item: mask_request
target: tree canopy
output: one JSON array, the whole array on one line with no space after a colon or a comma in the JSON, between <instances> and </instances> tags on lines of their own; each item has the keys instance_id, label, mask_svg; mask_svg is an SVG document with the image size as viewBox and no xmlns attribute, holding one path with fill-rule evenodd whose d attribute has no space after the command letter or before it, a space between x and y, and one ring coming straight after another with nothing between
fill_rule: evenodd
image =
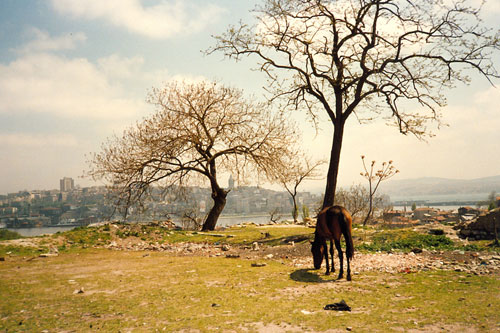
<instances>
[{"instance_id":1,"label":"tree canopy","mask_svg":"<svg viewBox=\"0 0 500 333\"><path fill-rule=\"evenodd\" d=\"M145 197L152 185L167 187L175 186L180 187L202 180L208 181L211 188L214 204L203 225L203 230L213 230L224 207L228 191L219 184L218 172L226 172L231 173L242 179L256 173L272 179L286 167L284 161L290 159L294 152L297 135L295 127L278 113L274 113L264 104L257 104L245 99L241 90L225 87L220 84L204 82L191 84L174 82L152 90L147 101L156 107L156 112L125 131L121 137L113 137L104 144L100 153L95 153L90 161L91 168L90 173L94 178L103 179L117 188L118 201L126 213L130 206Z\"/></svg>"},{"instance_id":2,"label":"tree canopy","mask_svg":"<svg viewBox=\"0 0 500 333\"><path fill-rule=\"evenodd\" d=\"M259 62L258 68L267 75L270 100L280 99L289 109L305 108L314 121L318 116L318 112L326 112L334 128L333 140L323 206L333 205L345 123L353 113L361 120L382 116L405 134L411 133L420 138L430 135L429 122L441 122L440 109L446 105L444 91L459 82L469 83L472 71L478 73L490 81L499 77L493 60L500 47L500 34L498 29L490 29L481 24L478 1L400 0L265 0L255 11L258 24L252 26L242 23L231 27L223 34L216 37L217 43L209 52L220 51L230 58L239 59L244 56L255 56Z\"/></svg>"}]
</instances>

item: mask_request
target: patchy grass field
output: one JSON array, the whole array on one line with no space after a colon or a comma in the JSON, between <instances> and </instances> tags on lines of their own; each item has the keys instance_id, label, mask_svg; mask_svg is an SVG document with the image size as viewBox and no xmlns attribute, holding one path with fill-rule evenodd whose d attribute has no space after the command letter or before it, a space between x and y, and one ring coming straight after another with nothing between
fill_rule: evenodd
<instances>
[{"instance_id":1,"label":"patchy grass field","mask_svg":"<svg viewBox=\"0 0 500 333\"><path fill-rule=\"evenodd\" d=\"M150 229L146 226L135 226L129 230L106 226L94 229L78 229L71 232L33 240L33 246L0 245L0 255L6 261L0 261L0 332L27 331L86 331L129 332L174 331L195 332L199 331L254 332L282 331L301 332L343 332L347 329L364 332L411 331L489 332L500 330L500 279L498 274L481 275L451 270L427 270L410 273L387 273L363 272L354 276L352 282L334 280L334 275L325 277L323 269L310 271L307 258L305 266L295 266L293 254L256 259L248 259L244 254L239 258L227 258L223 256L180 255L172 252L134 251L113 251L100 247L120 239L147 243L164 242L180 244L184 242L223 244L246 247L256 241L263 246L272 246L302 239L313 231L300 227L254 227L229 229L212 233L199 233ZM407 244L411 247L423 240L407 230L396 232L380 231L367 233L356 243L368 245L363 251L370 251L369 246ZM343 300L352 308L351 312L325 311L323 306ZM422 247L441 248L461 248L439 238L438 242L423 243ZM59 256L42 258L37 255L58 246ZM279 253L294 248L285 244Z\"/></svg>"},{"instance_id":2,"label":"patchy grass field","mask_svg":"<svg viewBox=\"0 0 500 333\"><path fill-rule=\"evenodd\" d=\"M356 276L353 282L335 281L317 271L293 268L285 262L268 260L265 267L253 267L250 260L221 258L180 257L157 253L99 250L95 249L27 261L19 259L0 263L0 296L0 330L5 331L63 331L67 330L82 331L98 329L113 332L141 331L148 332L158 330L172 331L189 330L263 331L275 327L285 330L308 331L345 330L349 327L356 331L370 331L375 332L419 330L481 331L488 332L500 329L500 282L497 276L479 276L450 271L433 271L410 274L364 274ZM335 312L322 310L325 305L343 300L352 307L352 312Z\"/></svg>"}]
</instances>

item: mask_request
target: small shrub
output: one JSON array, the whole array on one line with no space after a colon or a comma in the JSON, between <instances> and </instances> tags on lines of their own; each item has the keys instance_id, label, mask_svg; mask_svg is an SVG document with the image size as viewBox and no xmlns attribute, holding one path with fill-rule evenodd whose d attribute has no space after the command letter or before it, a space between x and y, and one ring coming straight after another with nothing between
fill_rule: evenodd
<instances>
[{"instance_id":1,"label":"small shrub","mask_svg":"<svg viewBox=\"0 0 500 333\"><path fill-rule=\"evenodd\" d=\"M24 237L19 234L19 233L5 229L0 229L0 240L4 240L19 239Z\"/></svg>"},{"instance_id":2,"label":"small shrub","mask_svg":"<svg viewBox=\"0 0 500 333\"><path fill-rule=\"evenodd\" d=\"M444 235L433 235L421 234L414 232L393 232L387 231L374 235L371 243L360 244L357 248L367 251L390 251L394 249L408 252L416 248L423 248L437 250L446 250L453 249L454 245L453 241Z\"/></svg>"},{"instance_id":3,"label":"small shrub","mask_svg":"<svg viewBox=\"0 0 500 333\"><path fill-rule=\"evenodd\" d=\"M467 251L478 251L482 249L476 244L467 244L462 247L462 250Z\"/></svg>"}]
</instances>

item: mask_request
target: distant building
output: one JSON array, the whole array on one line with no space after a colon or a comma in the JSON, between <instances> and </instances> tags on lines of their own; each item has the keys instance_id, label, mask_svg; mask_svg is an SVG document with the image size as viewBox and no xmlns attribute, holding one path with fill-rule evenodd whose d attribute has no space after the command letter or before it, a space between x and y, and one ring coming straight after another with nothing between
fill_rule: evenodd
<instances>
[{"instance_id":1,"label":"distant building","mask_svg":"<svg viewBox=\"0 0 500 333\"><path fill-rule=\"evenodd\" d=\"M413 211L413 217L415 220L419 220L425 223L432 221L435 216L437 216L438 211L436 209L427 207L421 207L423 208L418 208Z\"/></svg>"},{"instance_id":2,"label":"distant building","mask_svg":"<svg viewBox=\"0 0 500 333\"><path fill-rule=\"evenodd\" d=\"M74 190L74 181L72 178L68 177L64 177L64 178L60 180L60 191L62 192L66 192Z\"/></svg>"},{"instance_id":3,"label":"distant building","mask_svg":"<svg viewBox=\"0 0 500 333\"><path fill-rule=\"evenodd\" d=\"M234 180L231 174L228 181L228 189L230 190L234 189Z\"/></svg>"},{"instance_id":4,"label":"distant building","mask_svg":"<svg viewBox=\"0 0 500 333\"><path fill-rule=\"evenodd\" d=\"M463 216L467 215L472 216L477 216L481 214L481 210L479 209L474 208L470 207L460 207L458 210L458 212L459 216Z\"/></svg>"},{"instance_id":5,"label":"distant building","mask_svg":"<svg viewBox=\"0 0 500 333\"><path fill-rule=\"evenodd\" d=\"M3 215L14 215L18 212L18 208L16 207L4 207L0 208L0 214Z\"/></svg>"}]
</instances>

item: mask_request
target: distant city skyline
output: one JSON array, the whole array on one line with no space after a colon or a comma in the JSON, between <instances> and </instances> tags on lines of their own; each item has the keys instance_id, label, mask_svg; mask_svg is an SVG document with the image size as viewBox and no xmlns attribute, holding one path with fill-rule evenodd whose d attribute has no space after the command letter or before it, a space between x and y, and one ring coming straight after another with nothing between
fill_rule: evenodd
<instances>
[{"instance_id":1,"label":"distant city skyline","mask_svg":"<svg viewBox=\"0 0 500 333\"><path fill-rule=\"evenodd\" d=\"M87 156L100 150L101 144L114 135L120 136L124 129L150 114L154 108L144 102L148 91L171 79L196 80L215 80L244 90L247 95L262 100L264 94L265 76L249 69L255 65L253 58L236 63L225 59L221 54L206 55L202 52L215 44L212 35L219 35L241 19L247 22L253 17L249 11L262 2L255 0L242 1L224 0L198 1L82 0L77 2L65 0L31 1L3 0L0 4L0 162L0 194L37 189L57 189L62 176L72 177L79 186L101 185L80 176L85 175ZM391 160L401 172L394 179L407 179L423 177L439 177L457 179L471 179L500 175L500 151L498 144L500 137L500 80L494 80L495 88L483 78L473 76L471 86L459 85L453 90L444 92L448 99L448 105L443 111L443 122L450 126L432 129L436 136L424 143L411 136L404 136L385 124L384 115L372 123L360 125L355 117L347 122L339 172L339 185L346 186L365 182L359 174L362 169L360 155L379 162ZM314 159L321 159L329 157L332 128L325 118L320 119L320 130L317 134L303 116L304 112L296 112L293 116L303 132L303 146ZM498 30L497 18L500 14L500 2L489 0L483 9L485 25ZM322 191L326 180L305 181L302 191ZM228 175L221 175L221 183L227 184ZM500 56L495 65L500 69ZM275 189L279 187L260 184Z\"/></svg>"}]
</instances>

